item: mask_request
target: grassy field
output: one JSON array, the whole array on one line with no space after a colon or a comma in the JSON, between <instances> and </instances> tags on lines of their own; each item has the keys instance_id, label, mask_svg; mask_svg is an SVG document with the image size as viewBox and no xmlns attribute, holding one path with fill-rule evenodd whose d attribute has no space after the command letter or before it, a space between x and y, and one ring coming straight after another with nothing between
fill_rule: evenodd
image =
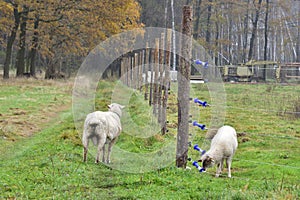
<instances>
[{"instance_id":1,"label":"grassy field","mask_svg":"<svg viewBox=\"0 0 300 200\"><path fill-rule=\"evenodd\" d=\"M300 119L298 114L300 102L300 85L226 84L226 124L234 126L239 134L239 146L233 161L232 172L233 178L229 179L225 170L222 176L218 178L214 178L215 168L209 170L205 173L200 173L189 163L191 170L177 169L173 161L169 166L146 173L129 173L113 169L101 164L94 164L93 154L89 154L87 163L82 163L82 148L80 140L80 135L74 127L71 105L71 98L72 82L50 82L31 80L17 80L6 82L0 81L0 199L300 199L300 147ZM170 107L168 111L169 131L165 137L158 134L148 138L137 138L127 134L135 130L126 129L117 143L117 147L125 149L130 152L140 153L149 152L159 149L168 141L174 140L176 132L176 108L173 104L176 98L171 94ZM147 108L147 102L142 101L143 95L133 92L126 111L130 113L135 123L141 125L149 123L149 116L142 111ZM98 92L96 96L96 108L103 110L106 104L110 103L111 89L117 84L108 82L100 82ZM195 130L191 126L192 142L200 144L205 148L210 147L204 139L206 132ZM196 96L209 102L210 98L206 85L192 85ZM205 123L209 126L212 114L212 108L200 109L199 121ZM193 159L199 158L196 151L190 149L189 154ZM121 120L126 126L127 122L125 118Z\"/></svg>"}]
</instances>

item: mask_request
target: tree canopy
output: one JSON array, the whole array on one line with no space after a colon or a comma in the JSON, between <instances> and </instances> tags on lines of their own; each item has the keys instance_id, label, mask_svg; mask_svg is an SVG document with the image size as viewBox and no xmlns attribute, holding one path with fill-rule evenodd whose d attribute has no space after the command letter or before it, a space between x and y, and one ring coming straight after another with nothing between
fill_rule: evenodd
<instances>
[{"instance_id":1,"label":"tree canopy","mask_svg":"<svg viewBox=\"0 0 300 200\"><path fill-rule=\"evenodd\" d=\"M0 33L2 37L0 37L1 45L8 44L10 39L12 44L16 38L18 46L16 60L16 69L24 69L27 61L28 68L35 64L31 63L36 60L31 58L38 53L47 64L50 75L56 71L57 64L61 58L73 55L80 56L84 56L94 47L100 42L114 34L119 33L125 30L142 26L139 22L140 14L140 8L138 3L134 0L97 1L95 0L73 0L69 1L53 0L0 0L0 11L1 15L0 24L1 28ZM9 50L12 46L6 45L6 55ZM19 52L23 50L25 53ZM19 60L23 60L23 64Z\"/></svg>"}]
</instances>

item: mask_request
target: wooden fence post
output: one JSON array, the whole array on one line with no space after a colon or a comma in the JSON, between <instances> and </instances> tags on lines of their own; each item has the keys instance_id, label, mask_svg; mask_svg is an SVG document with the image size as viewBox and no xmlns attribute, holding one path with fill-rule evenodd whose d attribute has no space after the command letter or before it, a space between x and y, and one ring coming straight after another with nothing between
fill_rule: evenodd
<instances>
[{"instance_id":1,"label":"wooden fence post","mask_svg":"<svg viewBox=\"0 0 300 200\"><path fill-rule=\"evenodd\" d=\"M170 59L171 43L171 39L172 35L171 29L168 29L166 38L166 42L165 61L165 73L163 85L164 85L164 90L162 104L162 134L164 135L167 131L167 104L169 91L170 83Z\"/></svg>"},{"instance_id":2,"label":"wooden fence post","mask_svg":"<svg viewBox=\"0 0 300 200\"><path fill-rule=\"evenodd\" d=\"M134 53L134 58L133 71L133 75L134 89L138 89L138 76L139 78L138 69L138 53Z\"/></svg>"},{"instance_id":3,"label":"wooden fence post","mask_svg":"<svg viewBox=\"0 0 300 200\"><path fill-rule=\"evenodd\" d=\"M139 53L139 62L138 69L139 73L138 80L139 84L138 85L139 91L142 92L143 80L143 71L144 61L143 63L144 52L142 49Z\"/></svg>"},{"instance_id":4,"label":"wooden fence post","mask_svg":"<svg viewBox=\"0 0 300 200\"><path fill-rule=\"evenodd\" d=\"M151 70L150 81L150 85L149 100L149 105L151 106L153 103L153 87L154 71L155 64L154 63L154 52L155 52L152 48L150 51L150 58Z\"/></svg>"},{"instance_id":5,"label":"wooden fence post","mask_svg":"<svg viewBox=\"0 0 300 200\"><path fill-rule=\"evenodd\" d=\"M155 41L154 59L154 84L153 103L153 113L156 117L158 113L158 81L159 63L159 38L156 38Z\"/></svg>"},{"instance_id":6,"label":"wooden fence post","mask_svg":"<svg viewBox=\"0 0 300 200\"><path fill-rule=\"evenodd\" d=\"M162 92L164 85L163 87L164 71L164 50L165 41L164 43L165 38L165 34L163 33L161 33L161 35L159 47L159 71L158 88L158 122L161 126L162 122Z\"/></svg>"},{"instance_id":7,"label":"wooden fence post","mask_svg":"<svg viewBox=\"0 0 300 200\"><path fill-rule=\"evenodd\" d=\"M149 87L148 80L149 62L149 54L150 56L149 51L150 51L148 45L149 47L148 41L146 44L145 53L145 57L144 61L145 60L144 64L145 68L144 66L145 74L145 88L144 99L147 100L148 100L149 90L148 92Z\"/></svg>"},{"instance_id":8,"label":"wooden fence post","mask_svg":"<svg viewBox=\"0 0 300 200\"><path fill-rule=\"evenodd\" d=\"M127 80L128 76L128 56L123 56L123 60L122 58L123 64L123 69L124 67L123 72L123 77L124 75L123 80L124 81L123 84L127 86L128 86L128 78Z\"/></svg>"},{"instance_id":9,"label":"wooden fence post","mask_svg":"<svg viewBox=\"0 0 300 200\"><path fill-rule=\"evenodd\" d=\"M132 67L133 63L133 57L130 53L129 55L128 60L128 84L130 88L133 88L132 81L132 75L133 71Z\"/></svg>"},{"instance_id":10,"label":"wooden fence post","mask_svg":"<svg viewBox=\"0 0 300 200\"><path fill-rule=\"evenodd\" d=\"M126 63L124 55L121 59L121 67L120 65L121 69L120 72L121 70L120 79L123 84L125 84L125 73L126 75L125 66L126 64L124 63Z\"/></svg>"},{"instance_id":11,"label":"wooden fence post","mask_svg":"<svg viewBox=\"0 0 300 200\"><path fill-rule=\"evenodd\" d=\"M192 29L193 25L192 20L192 6L183 6L183 12L182 29L181 48L182 58L180 59L180 63L178 67L177 80L178 78L178 124L177 143L176 162L176 166L179 167L186 168L187 161L188 155L188 146L189 124L189 107L190 101L189 103L190 93L190 73L191 69L190 64L192 48Z\"/></svg>"}]
</instances>

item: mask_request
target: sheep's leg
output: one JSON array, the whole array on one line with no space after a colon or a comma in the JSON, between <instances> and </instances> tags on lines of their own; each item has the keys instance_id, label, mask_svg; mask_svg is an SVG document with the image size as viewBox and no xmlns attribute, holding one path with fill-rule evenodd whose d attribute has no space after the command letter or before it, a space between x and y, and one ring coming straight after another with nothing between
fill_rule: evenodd
<instances>
[{"instance_id":1,"label":"sheep's leg","mask_svg":"<svg viewBox=\"0 0 300 200\"><path fill-rule=\"evenodd\" d=\"M104 164L105 160L105 145L104 143L102 150L102 161Z\"/></svg>"},{"instance_id":2,"label":"sheep's leg","mask_svg":"<svg viewBox=\"0 0 300 200\"><path fill-rule=\"evenodd\" d=\"M223 170L224 166L224 159L222 159L220 164L219 173L221 174Z\"/></svg>"},{"instance_id":3,"label":"sheep's leg","mask_svg":"<svg viewBox=\"0 0 300 200\"><path fill-rule=\"evenodd\" d=\"M115 138L111 140L108 145L108 150L107 159L107 163L110 163L110 157L112 146L116 143L117 139L118 138Z\"/></svg>"},{"instance_id":4,"label":"sheep's leg","mask_svg":"<svg viewBox=\"0 0 300 200\"><path fill-rule=\"evenodd\" d=\"M98 141L98 146L96 159L95 163L99 163L99 159L102 149L103 151L103 147L105 144L105 138L100 138L99 143Z\"/></svg>"},{"instance_id":5,"label":"sheep's leg","mask_svg":"<svg viewBox=\"0 0 300 200\"><path fill-rule=\"evenodd\" d=\"M219 177L221 173L222 172L224 159L221 159L220 163L219 163L217 168L216 177Z\"/></svg>"},{"instance_id":6,"label":"sheep's leg","mask_svg":"<svg viewBox=\"0 0 300 200\"><path fill-rule=\"evenodd\" d=\"M89 140L87 138L83 138L83 142L82 140L83 144L83 162L86 162L87 158L87 154L88 150Z\"/></svg>"},{"instance_id":7,"label":"sheep's leg","mask_svg":"<svg viewBox=\"0 0 300 200\"><path fill-rule=\"evenodd\" d=\"M228 177L231 178L231 165L232 159L231 158L227 158L226 160L226 164L228 169Z\"/></svg>"}]
</instances>

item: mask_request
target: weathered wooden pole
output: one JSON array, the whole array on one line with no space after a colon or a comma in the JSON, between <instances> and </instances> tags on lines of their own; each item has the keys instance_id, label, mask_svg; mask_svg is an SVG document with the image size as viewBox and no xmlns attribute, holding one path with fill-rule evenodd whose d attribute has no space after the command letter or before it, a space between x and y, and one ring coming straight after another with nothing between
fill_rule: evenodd
<instances>
[{"instance_id":1,"label":"weathered wooden pole","mask_svg":"<svg viewBox=\"0 0 300 200\"><path fill-rule=\"evenodd\" d=\"M176 166L179 167L186 168L187 161L188 155L188 146L189 124L189 109L190 87L190 73L191 69L190 64L192 49L192 29L193 25L192 18L193 14L192 13L192 6L184 6L183 9L182 31L181 46L181 50L182 56L179 63L177 76L178 82L178 124L177 143L176 162Z\"/></svg>"},{"instance_id":2,"label":"weathered wooden pole","mask_svg":"<svg viewBox=\"0 0 300 200\"><path fill-rule=\"evenodd\" d=\"M130 88L133 88L133 84L131 83L133 83L132 79L133 75L133 57L131 56L129 56L128 63L129 64L128 67L128 84Z\"/></svg>"},{"instance_id":3,"label":"weathered wooden pole","mask_svg":"<svg viewBox=\"0 0 300 200\"><path fill-rule=\"evenodd\" d=\"M134 66L133 64L134 74L133 80L134 82L134 89L138 89L139 84L138 81L139 83L138 77L139 77L138 62L138 53L135 53L134 56Z\"/></svg>"},{"instance_id":4,"label":"weathered wooden pole","mask_svg":"<svg viewBox=\"0 0 300 200\"><path fill-rule=\"evenodd\" d=\"M125 63L124 62L125 66L125 69L124 70L126 75L125 76L125 83L129 88L129 80L128 82L129 76L129 58L130 57L126 56L124 61Z\"/></svg>"},{"instance_id":5,"label":"weathered wooden pole","mask_svg":"<svg viewBox=\"0 0 300 200\"><path fill-rule=\"evenodd\" d=\"M131 60L130 56L127 55L126 58L126 70L125 68L126 72L126 84L129 88L130 86L130 60Z\"/></svg>"},{"instance_id":6,"label":"weathered wooden pole","mask_svg":"<svg viewBox=\"0 0 300 200\"><path fill-rule=\"evenodd\" d=\"M123 69L124 74L124 83L127 87L128 85L128 56L127 55L123 57L124 66L123 64L124 70Z\"/></svg>"},{"instance_id":7,"label":"weathered wooden pole","mask_svg":"<svg viewBox=\"0 0 300 200\"><path fill-rule=\"evenodd\" d=\"M163 83L164 87L165 85L164 90L162 104L162 117L161 115L162 123L162 134L164 135L167 131L167 104L169 91L170 83L170 57L171 45L171 41L172 33L170 29L168 29L166 38L166 42L165 61L165 74Z\"/></svg>"},{"instance_id":8,"label":"weathered wooden pole","mask_svg":"<svg viewBox=\"0 0 300 200\"><path fill-rule=\"evenodd\" d=\"M153 103L153 113L156 117L158 113L158 82L159 64L159 38L156 38L155 41L154 59L154 84Z\"/></svg>"},{"instance_id":9,"label":"weathered wooden pole","mask_svg":"<svg viewBox=\"0 0 300 200\"><path fill-rule=\"evenodd\" d=\"M140 78L139 80L140 74L140 68L141 64L140 61L141 63L140 58L140 53L139 51L136 55L136 66L137 78L136 76L137 85L136 89L139 90L140 88Z\"/></svg>"},{"instance_id":10,"label":"weathered wooden pole","mask_svg":"<svg viewBox=\"0 0 300 200\"><path fill-rule=\"evenodd\" d=\"M126 71L125 70L125 64L126 66L125 62L126 63L124 55L121 60L121 67L120 65L121 69L120 79L123 84L125 84L125 75Z\"/></svg>"},{"instance_id":11,"label":"weathered wooden pole","mask_svg":"<svg viewBox=\"0 0 300 200\"><path fill-rule=\"evenodd\" d=\"M153 100L153 87L154 87L153 83L154 77L154 69L155 65L154 62L154 56L155 52L152 48L150 51L150 62L151 68L150 81L150 85L149 100L149 105L152 106Z\"/></svg>"},{"instance_id":12,"label":"weathered wooden pole","mask_svg":"<svg viewBox=\"0 0 300 200\"><path fill-rule=\"evenodd\" d=\"M149 92L148 76L149 66L149 59L150 53L149 55L150 50L148 46L149 46L148 42L146 43L145 54L144 64L145 68L144 66L145 74L145 88L144 99L147 100L148 100Z\"/></svg>"},{"instance_id":13,"label":"weathered wooden pole","mask_svg":"<svg viewBox=\"0 0 300 200\"><path fill-rule=\"evenodd\" d=\"M158 123L161 124L162 124L162 97L163 83L164 75L163 77L164 69L164 56L165 34L163 33L161 33L161 35L159 47L159 76L158 83L159 81L158 90Z\"/></svg>"},{"instance_id":14,"label":"weathered wooden pole","mask_svg":"<svg viewBox=\"0 0 300 200\"><path fill-rule=\"evenodd\" d=\"M139 86L138 84L139 88L138 86L140 92L142 92L143 80L143 72L144 64L143 60L144 56L144 50L141 50L139 54L139 66L138 64L139 72L139 78L138 76L139 82Z\"/></svg>"}]
</instances>

